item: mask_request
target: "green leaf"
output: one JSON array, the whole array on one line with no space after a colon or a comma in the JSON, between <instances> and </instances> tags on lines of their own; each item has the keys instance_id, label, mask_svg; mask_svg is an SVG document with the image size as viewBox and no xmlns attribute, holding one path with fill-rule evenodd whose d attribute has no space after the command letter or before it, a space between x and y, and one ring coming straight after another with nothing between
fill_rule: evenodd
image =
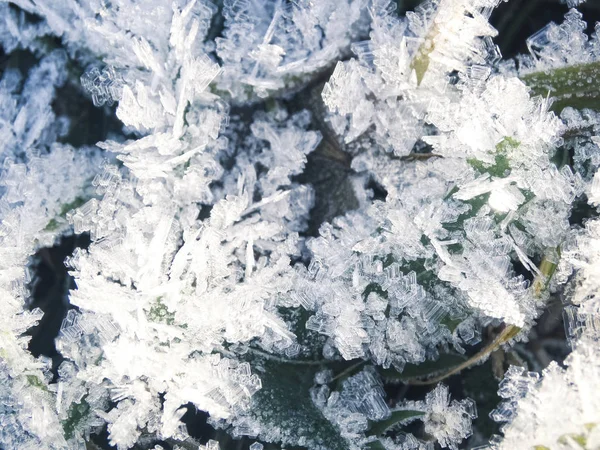
<instances>
[{"instance_id":1,"label":"green leaf","mask_svg":"<svg viewBox=\"0 0 600 450\"><path fill-rule=\"evenodd\" d=\"M175 314L169 311L166 305L161 301L161 297L158 297L155 302L152 303L149 310L145 310L146 316L149 321L159 323L164 323L168 325L173 325L174 323Z\"/></svg>"},{"instance_id":2,"label":"green leaf","mask_svg":"<svg viewBox=\"0 0 600 450\"><path fill-rule=\"evenodd\" d=\"M317 371L322 370L322 366L309 366L289 364L284 362L264 360L254 362L256 371L262 379L262 388L253 397L253 405L249 414L259 421L264 427L281 431L281 444L285 446L301 445L311 448L327 448L331 450L343 450L348 448L348 444L335 426L326 419L312 401L309 390L314 385L314 377Z\"/></svg>"},{"instance_id":3,"label":"green leaf","mask_svg":"<svg viewBox=\"0 0 600 450\"><path fill-rule=\"evenodd\" d=\"M452 333L454 332L459 325L463 322L464 318L453 318L449 315L445 315L440 321L440 324L446 327Z\"/></svg>"},{"instance_id":4,"label":"green leaf","mask_svg":"<svg viewBox=\"0 0 600 450\"><path fill-rule=\"evenodd\" d=\"M520 143L511 137L506 136L496 145L495 160L494 164L490 166L485 164L481 161L476 159L468 159L467 162L474 168L481 173L488 173L492 176L497 177L505 177L510 171L510 163L506 154L508 150L519 148Z\"/></svg>"},{"instance_id":5,"label":"green leaf","mask_svg":"<svg viewBox=\"0 0 600 450\"><path fill-rule=\"evenodd\" d=\"M402 372L399 372L392 368L386 369L380 369L380 373L385 379L400 381L407 381L412 379L429 377L457 366L464 362L467 358L463 355L447 353L449 354L441 354L437 360L433 361L426 361L418 365L412 364L406 364Z\"/></svg>"},{"instance_id":6,"label":"green leaf","mask_svg":"<svg viewBox=\"0 0 600 450\"><path fill-rule=\"evenodd\" d=\"M497 407L502 399L498 396L499 382L494 377L491 359L488 359L484 364L474 366L460 375L460 382L463 387L463 395L477 401L477 417L473 422L473 426L485 436L490 436L500 433L499 424L492 419L489 414Z\"/></svg>"},{"instance_id":7,"label":"green leaf","mask_svg":"<svg viewBox=\"0 0 600 450\"><path fill-rule=\"evenodd\" d=\"M466 219L476 216L479 211L482 207L488 203L490 195L490 193L485 193L472 198L462 202L471 206L470 210L465 213L461 214L455 222L444 223L443 228L449 231L464 230L464 223Z\"/></svg>"},{"instance_id":8,"label":"green leaf","mask_svg":"<svg viewBox=\"0 0 600 450\"><path fill-rule=\"evenodd\" d=\"M46 385L38 376L34 375L26 375L26 379L27 379L29 385L39 388L45 391L49 391Z\"/></svg>"},{"instance_id":9,"label":"green leaf","mask_svg":"<svg viewBox=\"0 0 600 450\"><path fill-rule=\"evenodd\" d=\"M88 413L90 410L90 406L86 400L85 401L85 395L80 402L70 406L68 414L68 418L62 421L62 425L64 432L65 437L67 440L72 438L77 427Z\"/></svg>"},{"instance_id":10,"label":"green leaf","mask_svg":"<svg viewBox=\"0 0 600 450\"><path fill-rule=\"evenodd\" d=\"M556 99L550 108L554 111L559 112L566 107L572 107L576 109L590 108L596 110L600 109L600 90L597 81L600 76L600 62L593 62L584 64L570 66L539 72L532 73L521 76L522 81L529 86L534 95L549 96Z\"/></svg>"},{"instance_id":11,"label":"green leaf","mask_svg":"<svg viewBox=\"0 0 600 450\"><path fill-rule=\"evenodd\" d=\"M411 410L397 410L399 411L394 411L388 419L377 422L373 422L369 431L368 432L369 435L375 435L379 436L382 435L395 426L408 423L421 417L425 414L423 411Z\"/></svg>"},{"instance_id":12,"label":"green leaf","mask_svg":"<svg viewBox=\"0 0 600 450\"><path fill-rule=\"evenodd\" d=\"M53 231L57 229L60 225L61 221L60 219L64 219L68 212L79 207L85 203L87 199L80 197L76 197L73 201L69 203L63 204L59 213L57 217L50 220L44 229L44 231Z\"/></svg>"},{"instance_id":13,"label":"green leaf","mask_svg":"<svg viewBox=\"0 0 600 450\"><path fill-rule=\"evenodd\" d=\"M297 359L318 361L323 359L322 353L322 349L328 337L307 328L306 324L308 320L314 313L307 310L302 307L298 308L278 308L279 314L286 322L291 332L296 335L298 344L300 345L300 352Z\"/></svg>"},{"instance_id":14,"label":"green leaf","mask_svg":"<svg viewBox=\"0 0 600 450\"><path fill-rule=\"evenodd\" d=\"M581 434L566 434L568 435L561 436L558 440L559 443L565 445L569 445L571 441L577 443L582 449L586 449L587 447L587 437Z\"/></svg>"}]
</instances>

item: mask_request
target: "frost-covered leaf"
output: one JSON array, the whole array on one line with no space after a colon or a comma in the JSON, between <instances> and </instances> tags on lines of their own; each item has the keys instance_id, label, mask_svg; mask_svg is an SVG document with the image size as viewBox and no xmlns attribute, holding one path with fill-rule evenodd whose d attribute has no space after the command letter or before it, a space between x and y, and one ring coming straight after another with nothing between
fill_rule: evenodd
<instances>
[{"instance_id":1,"label":"frost-covered leaf","mask_svg":"<svg viewBox=\"0 0 600 450\"><path fill-rule=\"evenodd\" d=\"M309 366L270 361L264 361L260 371L262 382L262 389L254 396L252 409L248 414L250 418L257 421L259 428L259 437L268 442L279 442L286 446L298 446L312 448L343 449L347 448L347 444L334 425L327 420L313 402L310 395L310 389L314 383L314 378L320 366Z\"/></svg>"}]
</instances>

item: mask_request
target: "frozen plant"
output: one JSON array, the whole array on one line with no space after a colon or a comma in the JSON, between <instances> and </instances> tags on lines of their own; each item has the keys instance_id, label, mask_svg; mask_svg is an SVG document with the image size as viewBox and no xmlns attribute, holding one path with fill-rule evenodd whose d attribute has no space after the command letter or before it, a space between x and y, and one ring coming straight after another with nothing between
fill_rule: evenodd
<instances>
[{"instance_id":1,"label":"frozen plant","mask_svg":"<svg viewBox=\"0 0 600 450\"><path fill-rule=\"evenodd\" d=\"M319 450L462 448L482 444L493 449L591 449L600 446L599 364L598 271L600 256L600 117L596 77L600 70L599 32L588 33L581 10L569 9L562 24L551 23L525 41L530 54L504 60L497 45L498 32L491 24L501 0L424 0L410 12L387 0L304 1L210 0L0 0L0 41L6 60L0 67L0 443L1 449L79 449L110 445L119 449L226 449L233 437L254 450L271 445ZM28 336L55 313L61 322L52 350L36 357ZM543 333L544 318L558 308L564 313L568 336L527 347ZM39 292L47 285L44 263L57 275L63 262L69 274L50 303L41 304ZM88 236L91 242L55 265L50 260L71 234ZM203 410L213 431L198 441L187 418ZM501 378L498 403L488 390L472 387L482 373ZM97 122L111 123L91 143L77 134ZM562 366L547 355L545 344L572 351ZM503 424L495 437L481 411L493 410L489 417ZM449 379L461 373L463 384Z\"/></svg>"}]
</instances>

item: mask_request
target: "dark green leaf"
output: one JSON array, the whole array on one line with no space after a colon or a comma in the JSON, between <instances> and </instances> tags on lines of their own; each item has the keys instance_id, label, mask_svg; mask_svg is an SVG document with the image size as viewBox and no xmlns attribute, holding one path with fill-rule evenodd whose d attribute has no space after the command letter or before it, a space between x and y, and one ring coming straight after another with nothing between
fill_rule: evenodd
<instances>
[{"instance_id":1,"label":"dark green leaf","mask_svg":"<svg viewBox=\"0 0 600 450\"><path fill-rule=\"evenodd\" d=\"M363 297L366 301L370 293L374 292L380 296L381 297L387 299L388 297L388 292L382 289L380 285L376 283L372 282L371 281L366 287L363 292Z\"/></svg>"},{"instance_id":2,"label":"dark green leaf","mask_svg":"<svg viewBox=\"0 0 600 450\"><path fill-rule=\"evenodd\" d=\"M81 206L87 201L81 197L76 197L76 199L69 203L62 205L61 209L58 215L59 219L64 219L68 212ZM57 229L60 224L58 220L53 218L49 221L44 230L47 231L53 231Z\"/></svg>"},{"instance_id":3,"label":"dark green leaf","mask_svg":"<svg viewBox=\"0 0 600 450\"><path fill-rule=\"evenodd\" d=\"M42 381L38 376L34 375L26 375L26 379L27 379L29 385L39 388L45 391L48 391L46 384L42 382Z\"/></svg>"},{"instance_id":4,"label":"dark green leaf","mask_svg":"<svg viewBox=\"0 0 600 450\"><path fill-rule=\"evenodd\" d=\"M475 159L468 159L467 162L474 168L481 173L488 173L492 176L497 177L505 177L510 171L510 164L506 152L510 148L514 148L518 147L519 143L513 139L506 136L496 147L495 161L493 165L485 165L482 161Z\"/></svg>"},{"instance_id":5,"label":"dark green leaf","mask_svg":"<svg viewBox=\"0 0 600 450\"><path fill-rule=\"evenodd\" d=\"M68 418L62 421L62 425L64 433L66 439L71 439L74 435L74 433L78 426L88 414L90 410L90 407L84 396L81 401L70 406L68 414Z\"/></svg>"},{"instance_id":6,"label":"dark green leaf","mask_svg":"<svg viewBox=\"0 0 600 450\"><path fill-rule=\"evenodd\" d=\"M309 390L313 386L315 373L322 370L322 366L310 366L289 364L283 362L265 361L256 366L256 372L260 375L263 387L253 396L253 406L250 414L260 421L265 428L277 429L281 430L281 442L284 446L297 445L301 440L305 440L304 445L310 448L317 447L322 447L334 450L344 450L349 446L335 426L329 422L312 402Z\"/></svg>"},{"instance_id":7,"label":"dark green leaf","mask_svg":"<svg viewBox=\"0 0 600 450\"><path fill-rule=\"evenodd\" d=\"M462 322L463 322L464 318L453 318L449 315L445 315L440 321L440 324L445 326L452 334L456 329Z\"/></svg>"}]
</instances>

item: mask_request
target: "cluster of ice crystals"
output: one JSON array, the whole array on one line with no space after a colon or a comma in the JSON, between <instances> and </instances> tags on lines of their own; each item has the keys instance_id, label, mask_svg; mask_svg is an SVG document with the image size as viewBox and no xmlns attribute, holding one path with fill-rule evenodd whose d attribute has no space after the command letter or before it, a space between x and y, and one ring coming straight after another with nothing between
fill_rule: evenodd
<instances>
[{"instance_id":1,"label":"cluster of ice crystals","mask_svg":"<svg viewBox=\"0 0 600 450\"><path fill-rule=\"evenodd\" d=\"M28 260L40 247L52 245L59 234L65 230L67 223L63 215L68 206L82 196L89 195L89 185L99 162L95 152L86 148L76 150L68 145L54 142L68 131L68 119L56 116L51 107L57 88L64 84L66 77L66 54L56 50L43 58L24 75L17 69L5 69L0 82L0 137L0 154L3 164L0 172L0 372L2 379L0 393L4 410L0 415L0 446L7 448L63 448L68 444L60 431L59 419L53 406L53 390L49 385L48 360L34 359L27 349L29 339L24 333L38 322L42 315L40 310L27 311L28 295L27 284L33 281L28 267Z\"/></svg>"},{"instance_id":2,"label":"cluster of ice crystals","mask_svg":"<svg viewBox=\"0 0 600 450\"><path fill-rule=\"evenodd\" d=\"M567 4L569 8L574 8L584 3L586 1L584 0L561 0L562 3L566 3Z\"/></svg>"},{"instance_id":3,"label":"cluster of ice crystals","mask_svg":"<svg viewBox=\"0 0 600 450\"><path fill-rule=\"evenodd\" d=\"M561 133L561 122L552 114L547 112L548 106L547 102L541 99L530 99L527 86L516 77L491 76L484 79L484 85L471 87L472 78L467 78L463 87L459 102L442 98L428 113L427 120L438 128L443 133L425 138L434 148L435 152L447 157L465 157L477 159L490 166L494 164L494 157L498 150L505 151L512 168L530 167L539 162L549 165L543 159L557 141Z\"/></svg>"},{"instance_id":4,"label":"cluster of ice crystals","mask_svg":"<svg viewBox=\"0 0 600 450\"><path fill-rule=\"evenodd\" d=\"M394 16L392 6L382 1L374 2L371 11L373 17L370 40L353 45L353 50L357 58L344 63L340 62L323 91L323 100L333 114L329 118L331 125L336 132L343 135L346 142L351 142L368 130L377 143L387 151L392 151L397 155L407 155L423 132L422 127L426 108L444 90L447 83L446 74L455 71L464 73L471 64L485 64L489 53L488 39L495 35L495 31L487 22L488 15L498 2L494 0L472 1L432 1L423 2L414 13L408 13L405 21Z\"/></svg>"},{"instance_id":5,"label":"cluster of ice crystals","mask_svg":"<svg viewBox=\"0 0 600 450\"><path fill-rule=\"evenodd\" d=\"M358 374L344 381L339 397L335 394L329 397L326 407L330 410L329 414L334 414L338 417L335 421L340 422L340 426L345 429L349 434L355 434L365 430L362 426L367 424L367 420L377 421L385 419L389 417L390 411L384 399L385 395L381 381L377 379L377 375L365 370Z\"/></svg>"},{"instance_id":6,"label":"cluster of ice crystals","mask_svg":"<svg viewBox=\"0 0 600 450\"><path fill-rule=\"evenodd\" d=\"M507 400L490 414L494 420L507 423L502 427L503 439L498 438L492 447L499 449L509 449L517 446L568 449L581 448L581 443L585 442L585 448L596 448L600 443L598 428L600 421L600 404L595 393L600 382L600 367L598 363L598 340L600 336L598 290L598 275L600 256L600 229L598 220L589 220L584 229L570 237L563 246L557 282L561 282L572 276L569 299L569 304L565 309L566 332L574 350L565 361L566 369L553 362L541 373L524 373L522 368L510 367L500 387L499 395Z\"/></svg>"},{"instance_id":7,"label":"cluster of ice crystals","mask_svg":"<svg viewBox=\"0 0 600 450\"><path fill-rule=\"evenodd\" d=\"M40 47L38 39L50 33L49 27L30 23L26 18L25 11L16 9L11 7L8 2L0 2L0 44L6 54L8 54L20 47L35 50Z\"/></svg>"},{"instance_id":8,"label":"cluster of ice crystals","mask_svg":"<svg viewBox=\"0 0 600 450\"><path fill-rule=\"evenodd\" d=\"M422 362L429 352L433 352L436 344L452 338L449 334L435 325L439 319L453 310L455 306L448 302L445 306L437 296L443 293L428 292L418 283L416 272L404 273L399 263L403 257L410 261L419 256L431 256L431 250L424 247L419 239L421 235L417 230L412 231L407 217L398 214L396 223L385 223L385 214L389 212L384 204L375 205L365 214L348 214L344 220L336 219L333 226L321 227L321 237L308 243L313 255L313 262L307 273L301 271L296 290L302 292L299 301L309 310L315 309L317 313L308 320L307 327L330 337L341 354L346 360L370 354L376 363L387 367L392 364L401 369L406 362ZM386 225L390 227L389 238L383 239L375 235L377 229ZM408 259L407 253L401 254L412 247L416 257ZM377 255L390 255L383 262ZM396 228L403 231L402 235L393 234ZM398 262L389 262L397 258Z\"/></svg>"},{"instance_id":9,"label":"cluster of ice crystals","mask_svg":"<svg viewBox=\"0 0 600 450\"><path fill-rule=\"evenodd\" d=\"M523 60L525 72L543 70L568 65L588 63L597 60L600 50L597 32L593 33L591 40L585 32L587 26L586 22L582 20L582 15L577 9L571 9L565 16L565 21L559 25L552 22L527 39L527 45L532 58ZM576 2L572 2L571 7L577 6Z\"/></svg>"},{"instance_id":10,"label":"cluster of ice crystals","mask_svg":"<svg viewBox=\"0 0 600 450\"><path fill-rule=\"evenodd\" d=\"M117 117L143 136L130 141L107 141L98 145L124 162L123 170L107 163L95 179L86 168L100 163L90 158L74 165L67 149L53 148L46 167L30 157L27 165L6 163L3 232L8 242L32 241L31 233L44 227L61 209L55 198L67 204L75 198L69 188L89 199L89 185L96 187L96 196L66 215L76 233L89 232L93 242L88 251L77 250L68 262L78 285L69 299L81 312L69 311L56 345L68 361L62 364L57 396L59 419L69 421L76 408L82 417L69 433L78 442L99 424L108 423L109 438L119 449L133 446L143 431L167 438L181 435L182 405L190 402L216 419L228 419L247 409L261 382L247 364L214 352L225 352L223 345L258 340L261 348L294 356L294 335L276 312L291 284L290 257L299 255L298 231L303 230L312 200L310 189L289 179L301 172L307 156L318 145L320 134L306 130L311 118L304 112L288 117L286 110L256 118L245 141L234 140L231 147L221 134L228 124L228 105L206 90L221 70L196 43L206 34L214 8L200 2L154 4L146 9L125 0L108 8L94 2L83 4L76 14L65 5L27 3L19 6L42 16L73 50L82 45L93 52L112 45L104 70L90 70L80 79L96 105L118 101ZM29 96L27 86L15 97L20 82L17 74L8 70L5 77L7 123L15 130L5 142L9 152L15 147L27 150L51 121L50 96L43 92ZM12 207L24 195L33 195L32 211L44 204L49 210L33 219L27 209ZM12 320L10 336L31 326ZM52 65L46 62L50 86L64 82L53 78ZM201 219L198 202L211 210L208 219ZM15 268L25 263L6 258L3 263ZM32 232L14 234L13 227L29 227ZM234 168L224 176L222 160ZM28 221L18 224L18 215L27 212ZM36 190L49 188L57 192L35 194ZM14 255L12 247L2 246L2 251ZM209 185L220 179L220 190ZM353 6L356 21L361 8ZM66 27L63 18L70 20L73 26ZM108 398L117 405L109 409ZM328 52L329 61L338 51ZM165 394L162 407L158 394Z\"/></svg>"},{"instance_id":11,"label":"cluster of ice crystals","mask_svg":"<svg viewBox=\"0 0 600 450\"><path fill-rule=\"evenodd\" d=\"M376 373L368 370L364 370L344 381L340 391L330 392L326 385L317 387L313 394L314 401L321 409L327 418L339 427L342 435L351 442L364 439L364 434L369 425L369 421L377 421L387 419L390 415L390 410L385 401L384 396L383 386Z\"/></svg>"},{"instance_id":12,"label":"cluster of ice crystals","mask_svg":"<svg viewBox=\"0 0 600 450\"><path fill-rule=\"evenodd\" d=\"M561 282L571 278L569 302L565 309L565 316L568 334L572 345L577 346L577 339L583 336L590 336L597 340L600 333L600 302L597 294L598 290L597 274L600 267L600 222L596 220L591 220L586 223L586 227L567 241L564 247L564 256L561 260L557 276Z\"/></svg>"},{"instance_id":13,"label":"cluster of ice crystals","mask_svg":"<svg viewBox=\"0 0 600 450\"><path fill-rule=\"evenodd\" d=\"M92 95L92 99L95 106L101 106L105 104L111 105L115 102L120 100L122 85L113 67L108 66L101 70L98 68L94 68L82 75L81 80L82 87L88 91Z\"/></svg>"},{"instance_id":14,"label":"cluster of ice crystals","mask_svg":"<svg viewBox=\"0 0 600 450\"><path fill-rule=\"evenodd\" d=\"M257 221L256 212L275 204L284 205L291 195L279 191L255 203L251 202L257 179L239 179L237 196L233 192L215 203L208 220L197 221L198 207L179 195L173 184L153 175L145 181L141 167L136 184L122 178L120 171L109 166L95 184L104 195L100 201L92 200L69 216L79 231L89 230L96 241L87 252L78 252L70 261L78 287L71 295L71 302L82 308L85 323L102 323L101 317L106 315L119 331L116 337L100 342L103 357L99 365L85 369L109 374L114 383L144 381L149 402L118 406L125 412L118 413L113 410L105 415L113 441L127 448L136 441L119 439L146 426L151 416L144 408L156 408L159 392L167 391L161 427L156 428L164 436L172 436L180 405L190 401L216 418L226 418L248 407L248 399L260 386L260 381L249 373L247 365L236 366L236 361L207 355L225 343L241 343L262 337L262 346L272 351L283 351L293 343L295 337L274 311L276 304L266 302L290 289L285 273L290 273L289 256L295 252L296 236L284 232L285 216ZM73 347L66 338L73 335L72 325L65 327L60 343L63 348ZM179 210L161 207L168 192L171 204L179 206ZM204 160L193 156L187 160L190 169ZM132 423L134 406L140 417ZM181 364L194 370L179 371ZM122 355L136 355L134 361ZM171 371L164 371L164 365L172 367ZM100 291L104 293L101 299L95 295ZM80 348L72 357L84 351Z\"/></svg>"},{"instance_id":15,"label":"cluster of ice crystals","mask_svg":"<svg viewBox=\"0 0 600 450\"><path fill-rule=\"evenodd\" d=\"M600 367L598 363L597 341L587 338L581 341L566 361L566 369L553 362L543 371L541 380L538 376L520 375L521 371L513 367L509 371L499 394L509 399L509 403L504 404L491 416L497 420L510 422L502 427L504 438L492 447L502 449L545 447L549 448L568 449L582 448L577 442L586 442L586 448L596 448L600 442L598 427L600 420L600 404L596 394L600 380Z\"/></svg>"},{"instance_id":16,"label":"cluster of ice crystals","mask_svg":"<svg viewBox=\"0 0 600 450\"><path fill-rule=\"evenodd\" d=\"M280 1L263 2L252 0L225 1L223 6L224 28L223 36L215 39L216 53L223 64L223 75L216 83L219 89L227 92L237 100L249 100L253 94L263 98L273 91L281 90L297 79L325 68L347 51L351 41L364 32L368 2L364 0L342 0L334 3L324 0L313 1L303 0L291 3Z\"/></svg>"},{"instance_id":17,"label":"cluster of ice crystals","mask_svg":"<svg viewBox=\"0 0 600 450\"><path fill-rule=\"evenodd\" d=\"M565 166L559 171L551 158L564 130L562 123L549 109L548 99L531 98L527 86L513 75L492 75L495 51L487 39L495 34L485 20L497 2L427 2L408 15L408 23L392 18L385 12L374 18L370 40L354 47L359 59L339 64L323 92L324 103L331 109L330 123L334 130L350 141L366 132L384 150L393 149L398 156L408 154L418 136L433 147L432 153L444 159L445 170L434 171L435 162L419 162L420 172L414 175L416 189L411 189L410 167L389 163L377 152L360 155L352 162L357 170L368 170L388 191L385 207L391 209L396 197L401 198L399 212L386 211L382 216L393 222L393 217L412 210L414 219L403 219L403 228L372 222L377 216L371 210L368 217L352 216L353 233L349 233L340 225L341 247L387 260L390 256L380 243L399 239L394 229L402 230L404 242L395 241L398 255L406 261L424 258L433 274L460 292L458 304L465 302L489 316L520 326L530 324L536 313L538 303L524 279L514 275L511 260L516 257L530 272L537 273L531 257L561 244L569 229L570 204L586 189L582 177ZM378 129L401 131L410 123L415 137L399 145L392 144L389 135L383 139ZM333 278L354 273L352 282L355 289L357 276L349 257L340 257L339 268L333 271ZM391 57L386 39L394 39L399 69L393 72L379 65ZM461 212L453 218L440 214L434 218L422 214L435 206L440 212L460 204ZM377 121L391 110L396 114L395 127ZM455 32L461 35L456 41L472 43L464 48L449 45ZM438 314L442 317L458 313L447 303ZM435 181L441 187L437 203L431 188ZM446 168L454 163L461 169L458 178ZM448 73L458 72L458 81L448 86ZM317 250L311 242L318 260L333 246ZM464 225L464 232L450 231L456 221ZM353 339L355 348L364 344L365 338ZM407 236L414 236L414 245L408 248ZM428 136L424 124L435 127ZM359 238L365 223L371 224ZM417 356L420 350L413 348L410 353ZM386 102L373 102L380 97ZM384 287L386 298L391 293Z\"/></svg>"},{"instance_id":18,"label":"cluster of ice crystals","mask_svg":"<svg viewBox=\"0 0 600 450\"><path fill-rule=\"evenodd\" d=\"M472 434L472 420L477 417L475 402L469 398L461 401L451 400L448 387L441 384L427 394L424 401L404 401L391 410L387 406L373 409L372 405L376 404L379 397L378 388L366 370L344 382L342 392L335 392L331 394L324 409L324 413L338 424L347 433L363 436L367 425L366 420L376 421L383 420L395 413L405 411L417 414L408 414L406 419L399 421L396 426L409 423L415 420L422 420L424 430L431 439L427 442L421 441L408 432L394 442L389 442L384 439L378 440L386 449L397 450L429 449L433 448L433 442L437 442L441 447L457 450L460 443ZM361 388L353 390L353 385L360 381ZM369 442L370 438L364 438L363 443Z\"/></svg>"},{"instance_id":19,"label":"cluster of ice crystals","mask_svg":"<svg viewBox=\"0 0 600 450\"><path fill-rule=\"evenodd\" d=\"M439 385L434 390L427 394L425 401L425 409L426 413L423 419L425 432L433 436L439 443L442 447L449 448L456 450L460 442L472 434L472 420L477 417L474 400L468 399L460 401L450 399L448 388L444 385Z\"/></svg>"}]
</instances>

